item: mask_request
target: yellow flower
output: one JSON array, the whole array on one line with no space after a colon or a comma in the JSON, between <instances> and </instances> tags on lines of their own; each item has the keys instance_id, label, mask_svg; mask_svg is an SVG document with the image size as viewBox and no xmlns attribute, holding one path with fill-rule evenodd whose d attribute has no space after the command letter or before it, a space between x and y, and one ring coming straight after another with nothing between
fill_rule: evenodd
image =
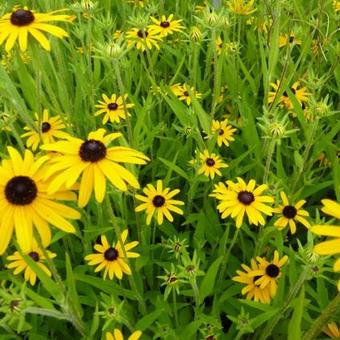
<instances>
[{"instance_id":1,"label":"yellow flower","mask_svg":"<svg viewBox=\"0 0 340 340\"><path fill-rule=\"evenodd\" d=\"M335 12L339 12L340 10L340 1L338 0L333 0L333 7Z\"/></svg>"},{"instance_id":2,"label":"yellow flower","mask_svg":"<svg viewBox=\"0 0 340 340\"><path fill-rule=\"evenodd\" d=\"M262 276L255 280L255 284L259 285L262 290L269 285L270 295L272 298L275 297L277 290L277 281L281 274L281 267L288 261L288 256L284 256L280 259L278 251L275 251L273 260L270 262L263 258L259 257L256 258L259 264L259 270L252 271L249 275L254 277L258 276Z\"/></svg>"},{"instance_id":3,"label":"yellow flower","mask_svg":"<svg viewBox=\"0 0 340 340\"><path fill-rule=\"evenodd\" d=\"M32 150L35 151L40 143L45 144L54 142L56 138L64 139L70 136L69 134L61 130L65 128L65 126L60 116L50 117L49 116L48 110L45 109L43 112L43 116L41 120L36 113L36 122L35 120L36 125L33 129L28 127L23 127L27 132L21 135L21 137L28 137L26 144L28 148L32 147Z\"/></svg>"},{"instance_id":4,"label":"yellow flower","mask_svg":"<svg viewBox=\"0 0 340 340\"><path fill-rule=\"evenodd\" d=\"M61 154L54 157L50 160L49 170L46 173L46 178L52 175L56 175L50 182L48 189L48 193L54 193L64 184L68 189L75 184L78 178L82 175L79 191L78 201L78 205L82 207L86 206L93 191L98 202L102 202L106 192L106 178L117 188L122 191L127 191L127 183L134 188L140 188L139 184L135 176L121 165L118 163L144 164L150 159L142 153L131 148L118 146L108 147L111 142L122 135L119 133L112 133L105 136L106 132L104 128L96 131L89 133L87 140L71 137L67 138L67 140L45 145L40 148L45 150L58 152Z\"/></svg>"},{"instance_id":5,"label":"yellow flower","mask_svg":"<svg viewBox=\"0 0 340 340\"><path fill-rule=\"evenodd\" d=\"M235 140L233 137L234 132L237 130L230 125L228 125L228 119L224 119L226 120L220 121L213 120L212 124L211 131L213 134L217 134L217 143L219 147L223 144L227 146L229 146L229 142L231 142Z\"/></svg>"},{"instance_id":6,"label":"yellow flower","mask_svg":"<svg viewBox=\"0 0 340 340\"><path fill-rule=\"evenodd\" d=\"M142 51L143 52L147 49L151 49L154 47L159 50L160 48L159 43L162 39L161 38L160 33L153 30L140 29L136 28L133 28L129 31L128 31L126 35L128 43L128 46L136 46L137 49Z\"/></svg>"},{"instance_id":7,"label":"yellow flower","mask_svg":"<svg viewBox=\"0 0 340 340\"><path fill-rule=\"evenodd\" d=\"M190 87L189 85L185 84L182 85L178 83L173 85L170 88L173 93L177 96L179 100L184 101L185 101L188 106L191 105L192 101L191 98L190 93L191 91L194 97L195 95L195 98L201 98L202 96L202 94L198 92L193 88L195 87Z\"/></svg>"},{"instance_id":8,"label":"yellow flower","mask_svg":"<svg viewBox=\"0 0 340 340\"><path fill-rule=\"evenodd\" d=\"M114 329L113 333L106 332L106 340L124 340L124 338L122 332L118 329ZM141 337L142 333L142 332L138 330L138 331L133 332L128 338L128 340L137 340Z\"/></svg>"},{"instance_id":9,"label":"yellow flower","mask_svg":"<svg viewBox=\"0 0 340 340\"><path fill-rule=\"evenodd\" d=\"M171 223L174 220L171 214L171 211L181 215L183 214L183 211L175 205L184 205L184 202L177 200L171 199L181 191L178 189L172 190L172 192L170 188L163 188L163 184L161 180L158 180L157 182L156 189L152 184L148 184L143 190L146 196L138 195L134 196L139 200L145 202L135 208L135 211L138 212L145 210L147 215L146 222L148 226L151 222L152 216L156 214L157 221L159 225L163 223L163 219L164 215Z\"/></svg>"},{"instance_id":10,"label":"yellow flower","mask_svg":"<svg viewBox=\"0 0 340 340\"><path fill-rule=\"evenodd\" d=\"M301 40L296 38L294 33L292 32L288 35L280 35L279 38L279 46L280 48L288 44L299 45L301 45Z\"/></svg>"},{"instance_id":11,"label":"yellow flower","mask_svg":"<svg viewBox=\"0 0 340 340\"><path fill-rule=\"evenodd\" d=\"M309 216L309 213L306 211L301 209L306 202L305 200L300 200L294 205L290 205L287 197L284 192L280 192L280 194L283 204L273 210L272 212L283 215L273 224L280 230L284 228L289 224L290 230L293 235L296 231L296 225L295 221L299 222L305 226L306 228L310 228L311 225L309 223L304 217Z\"/></svg>"},{"instance_id":12,"label":"yellow flower","mask_svg":"<svg viewBox=\"0 0 340 340\"><path fill-rule=\"evenodd\" d=\"M41 31L49 33L59 38L68 37L68 33L64 30L54 25L48 24L49 21L64 21L69 22L73 20L73 17L66 15L55 15L56 11L48 13L36 13L24 7L25 8L17 8L11 13L6 13L0 20L0 45L4 43L7 40L5 47L6 52L9 52L13 47L16 40L18 40L21 52L27 50L28 34L31 34L40 44L46 50L50 51L50 43Z\"/></svg>"},{"instance_id":13,"label":"yellow flower","mask_svg":"<svg viewBox=\"0 0 340 340\"><path fill-rule=\"evenodd\" d=\"M254 271L258 271L259 267L255 260L251 258L251 267L244 264L241 265L245 272L238 270L235 272L239 275L232 278L232 280L238 282L242 283L246 285L241 291L242 295L246 295L246 298L249 300L253 299L254 301L269 304L271 301L270 291L268 286L261 288L259 284L254 283L262 276L253 276L250 274Z\"/></svg>"},{"instance_id":14,"label":"yellow flower","mask_svg":"<svg viewBox=\"0 0 340 340\"><path fill-rule=\"evenodd\" d=\"M263 203L271 203L275 200L269 196L262 196L261 194L267 189L267 185L263 184L256 188L256 181L252 179L247 185L242 178L238 177L237 178L238 183L235 183L230 180L226 182L228 186L221 182L215 185L215 188L210 196L217 198L221 202L217 207L222 219L226 218L230 216L235 219L236 217L236 227L240 228L243 222L244 216L246 213L250 224L261 225L265 225L265 220L262 213L271 217L273 209L265 204Z\"/></svg>"},{"instance_id":15,"label":"yellow flower","mask_svg":"<svg viewBox=\"0 0 340 340\"><path fill-rule=\"evenodd\" d=\"M48 159L47 155L35 160L31 151L26 149L24 159L14 147L8 147L10 158L2 161L0 169L0 255L4 253L15 229L18 242L23 252L30 251L33 243L33 226L36 228L42 240L43 245L46 246L50 243L51 237L50 224L65 232L75 233L75 227L66 219L79 219L81 214L77 211L65 205L55 202L57 200L75 200L77 195L62 188L53 194L48 194L47 189L48 183L42 179L48 167L45 164Z\"/></svg>"},{"instance_id":16,"label":"yellow flower","mask_svg":"<svg viewBox=\"0 0 340 340\"><path fill-rule=\"evenodd\" d=\"M326 327L324 327L322 331L330 337L330 338L335 339L340 339L340 330L336 323L334 322L330 322L332 323L328 323Z\"/></svg>"},{"instance_id":17,"label":"yellow flower","mask_svg":"<svg viewBox=\"0 0 340 340\"><path fill-rule=\"evenodd\" d=\"M230 11L236 14L241 15L249 15L256 11L256 10L257 9L253 8L254 2L254 0L230 0L228 4L228 7Z\"/></svg>"},{"instance_id":18,"label":"yellow flower","mask_svg":"<svg viewBox=\"0 0 340 340\"><path fill-rule=\"evenodd\" d=\"M202 165L198 170L198 174L200 174L204 173L204 175L211 178L212 180L215 176L215 174L219 176L221 176L222 175L219 169L228 167L228 165L222 162L219 156L218 157L215 153L209 154L209 150L204 150L203 153L200 153L200 157L202 164Z\"/></svg>"},{"instance_id":19,"label":"yellow flower","mask_svg":"<svg viewBox=\"0 0 340 340\"><path fill-rule=\"evenodd\" d=\"M36 281L36 274L32 268L29 265L21 254L17 250L13 254L7 257L7 261L13 261L7 265L7 268L14 269L13 275L16 275L24 271L24 277L25 281L29 281L31 285L35 285ZM29 256L33 261L37 262L38 266L49 276L52 276L50 271L43 262L46 259L42 251L38 246L34 239L32 246L30 250L25 252L25 255ZM55 258L56 254L46 250L49 259Z\"/></svg>"},{"instance_id":20,"label":"yellow flower","mask_svg":"<svg viewBox=\"0 0 340 340\"><path fill-rule=\"evenodd\" d=\"M134 104L126 103L126 100L128 96L126 93L123 98L122 96L117 96L116 94L112 94L110 99L106 94L102 94L103 101L99 101L99 104L94 106L100 109L95 112L95 116L105 113L102 123L105 124L110 120L111 123L115 122L119 123L121 118L126 120L126 113L124 109L124 105L123 102L125 102L125 109L134 107Z\"/></svg>"},{"instance_id":21,"label":"yellow flower","mask_svg":"<svg viewBox=\"0 0 340 340\"><path fill-rule=\"evenodd\" d=\"M127 2L135 5L142 8L147 4L148 0L127 0Z\"/></svg>"},{"instance_id":22,"label":"yellow flower","mask_svg":"<svg viewBox=\"0 0 340 340\"><path fill-rule=\"evenodd\" d=\"M306 87L300 87L300 82L296 81L291 87L290 89L293 94L302 107L304 103L308 102L309 96L310 95L307 91ZM268 95L268 102L269 104L275 101L276 98L279 90L281 87L279 79L276 83L271 83L271 85L274 90L275 91L270 91ZM278 101L279 104L284 106L288 109L293 109L293 104L288 95L287 91L284 91Z\"/></svg>"},{"instance_id":23,"label":"yellow flower","mask_svg":"<svg viewBox=\"0 0 340 340\"><path fill-rule=\"evenodd\" d=\"M130 252L130 250L136 247L139 242L135 241L125 244L128 234L128 229L125 229L121 234L120 238L115 245L110 246L105 236L101 234L101 244L95 244L94 249L98 252L96 253L87 255L85 258L89 265L98 265L95 270L95 272L102 271L100 270L104 269L104 280L108 274L111 281L115 275L118 279L122 279L124 273L128 275L132 274L130 267L128 263L128 258L136 258L140 256L139 254L134 252Z\"/></svg>"},{"instance_id":24,"label":"yellow flower","mask_svg":"<svg viewBox=\"0 0 340 340\"><path fill-rule=\"evenodd\" d=\"M220 55L223 49L223 41L219 35L215 41L215 48L217 52L218 55Z\"/></svg>"},{"instance_id":25,"label":"yellow flower","mask_svg":"<svg viewBox=\"0 0 340 340\"><path fill-rule=\"evenodd\" d=\"M178 32L183 31L181 30L185 27L181 25L182 19L178 20L173 20L174 15L172 14L168 16L168 18L167 19L165 15L162 15L161 19L157 19L157 18L151 16L151 20L154 24L148 26L150 30L152 30L155 32L159 33L161 37L165 37L166 36L175 33L173 32Z\"/></svg>"}]
</instances>

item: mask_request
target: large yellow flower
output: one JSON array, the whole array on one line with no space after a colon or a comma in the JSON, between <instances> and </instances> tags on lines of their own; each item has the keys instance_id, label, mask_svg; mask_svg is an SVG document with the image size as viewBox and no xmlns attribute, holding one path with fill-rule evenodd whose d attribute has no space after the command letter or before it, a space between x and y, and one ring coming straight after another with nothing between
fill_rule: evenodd
<instances>
[{"instance_id":1,"label":"large yellow flower","mask_svg":"<svg viewBox=\"0 0 340 340\"><path fill-rule=\"evenodd\" d=\"M106 340L124 340L124 337L122 333L119 329L114 329L113 333L106 332ZM128 338L128 340L137 340L141 337L142 333L142 332L138 330L138 331L133 332Z\"/></svg>"},{"instance_id":2,"label":"large yellow flower","mask_svg":"<svg viewBox=\"0 0 340 340\"><path fill-rule=\"evenodd\" d=\"M164 215L171 223L174 220L172 216L170 211L176 212L178 214L182 215L183 211L175 205L184 205L184 202L177 200L171 199L181 191L177 189L171 191L170 188L163 188L163 183L160 179L157 182L156 189L152 184L148 184L143 190L146 196L136 195L136 198L144 203L135 208L135 211L138 212L146 210L147 215L146 222L148 226L151 222L152 216L156 214L157 221L159 225L163 223Z\"/></svg>"},{"instance_id":3,"label":"large yellow flower","mask_svg":"<svg viewBox=\"0 0 340 340\"><path fill-rule=\"evenodd\" d=\"M185 27L181 25L182 20L173 20L174 15L172 14L168 16L168 19L164 14L160 19L156 19L156 18L151 16L151 21L155 24L149 25L149 29L159 33L161 37L165 37L166 36L174 33L175 32L180 32Z\"/></svg>"},{"instance_id":4,"label":"large yellow flower","mask_svg":"<svg viewBox=\"0 0 340 340\"><path fill-rule=\"evenodd\" d=\"M7 268L14 269L13 275L16 275L24 271L24 277L25 281L29 281L31 285L35 285L36 281L36 274L26 261L24 257L16 250L15 253L7 257L7 260L13 261L7 265ZM50 271L43 262L46 259L42 251L38 246L34 239L32 246L30 250L25 252L24 254L30 257L33 261L37 262L38 266L49 276L52 276ZM55 258L56 254L46 250L49 259Z\"/></svg>"},{"instance_id":5,"label":"large yellow flower","mask_svg":"<svg viewBox=\"0 0 340 340\"><path fill-rule=\"evenodd\" d=\"M5 47L6 52L9 52L13 47L16 40L18 40L21 51L25 51L27 48L28 38L28 34L31 34L41 45L46 50L50 51L50 43L41 31L49 33L59 38L63 38L68 36L68 34L65 30L53 25L46 23L50 21L64 21L69 22L74 19L68 15L55 15L56 11L48 13L36 13L24 7L25 8L17 8L11 13L5 14L0 20L0 45L4 43L7 40Z\"/></svg>"},{"instance_id":6,"label":"large yellow flower","mask_svg":"<svg viewBox=\"0 0 340 340\"><path fill-rule=\"evenodd\" d=\"M42 146L43 150L54 151L60 153L51 159L49 168L45 176L56 175L51 181L48 189L50 193L55 193L63 184L68 188L74 185L82 174L79 191L78 204L81 208L87 205L93 191L98 202L102 202L106 192L106 178L117 188L122 191L127 191L127 183L134 188L139 188L139 183L134 175L118 163L144 164L150 159L142 153L128 147L119 147L121 146L108 147L111 142L122 135L119 133L112 133L105 136L106 132L105 129L98 129L97 131L89 133L87 140L71 137L64 141L59 141L55 143Z\"/></svg>"},{"instance_id":7,"label":"large yellow flower","mask_svg":"<svg viewBox=\"0 0 340 340\"><path fill-rule=\"evenodd\" d=\"M42 179L46 171L45 163L49 157L44 156L34 161L32 151L26 150L23 159L18 151L12 147L8 147L8 151L10 156L10 160L3 160L0 169L0 255L4 253L12 236L13 229L15 229L18 242L23 252L30 251L33 244L33 226L36 228L42 240L44 247L50 243L51 235L49 224L51 224L57 228L66 232L75 232L75 227L66 219L79 219L81 214L77 211L60 203L55 202L55 200L75 200L76 196L73 192L65 191L62 186L53 194L48 194L47 189L48 183Z\"/></svg>"},{"instance_id":8,"label":"large yellow flower","mask_svg":"<svg viewBox=\"0 0 340 340\"><path fill-rule=\"evenodd\" d=\"M65 126L60 117L61 116L49 117L48 109L43 111L43 116L41 120L39 118L36 114L36 125L34 129L27 127L24 128L24 130L29 131L21 135L21 137L28 137L26 144L27 148L32 147L32 150L35 151L40 143L46 144L54 142L56 138L64 139L70 135L62 130Z\"/></svg>"},{"instance_id":9,"label":"large yellow flower","mask_svg":"<svg viewBox=\"0 0 340 340\"><path fill-rule=\"evenodd\" d=\"M231 181L227 181L227 186L221 182L215 185L215 188L210 196L217 198L221 202L217 207L223 219L231 215L232 218L236 218L236 227L240 228L243 222L244 215L247 214L248 218L250 224L261 225L265 225L265 220L261 213L270 216L272 215L273 209L264 203L273 203L274 201L273 197L260 195L267 189L267 185L263 184L256 188L256 181L252 179L248 184L241 178L237 176L237 184Z\"/></svg>"},{"instance_id":10,"label":"large yellow flower","mask_svg":"<svg viewBox=\"0 0 340 340\"><path fill-rule=\"evenodd\" d=\"M128 234L128 229L125 229L121 235L121 239L117 241L116 245L109 246L107 239L103 234L101 237L101 244L95 244L94 249L99 253L90 254L85 257L85 261L89 261L89 265L98 265L95 270L96 273L104 268L104 280L108 274L111 281L115 275L118 279L122 279L124 273L128 275L132 274L130 267L127 261L127 258L135 258L140 256L139 254L134 252L130 252L130 250L137 246L139 242L135 241L125 244Z\"/></svg>"}]
</instances>

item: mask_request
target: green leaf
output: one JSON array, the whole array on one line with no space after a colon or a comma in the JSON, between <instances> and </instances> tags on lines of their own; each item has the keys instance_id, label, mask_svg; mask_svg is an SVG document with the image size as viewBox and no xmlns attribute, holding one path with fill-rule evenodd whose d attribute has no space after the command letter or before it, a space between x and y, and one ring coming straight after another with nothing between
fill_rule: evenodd
<instances>
[{"instance_id":1,"label":"green leaf","mask_svg":"<svg viewBox=\"0 0 340 340\"><path fill-rule=\"evenodd\" d=\"M136 330L140 330L143 331L145 330L155 322L158 318L158 317L164 313L164 309L162 308L163 309L158 309L153 312L150 313L139 320L134 327L135 327Z\"/></svg>"},{"instance_id":2,"label":"green leaf","mask_svg":"<svg viewBox=\"0 0 340 340\"><path fill-rule=\"evenodd\" d=\"M272 317L273 316L278 313L279 309L277 307L276 309L272 309L265 312L251 320L250 323L252 327L252 328L256 329L257 328Z\"/></svg>"},{"instance_id":3,"label":"green leaf","mask_svg":"<svg viewBox=\"0 0 340 340\"><path fill-rule=\"evenodd\" d=\"M304 309L304 305L305 291L304 286L302 286L298 298L295 300L294 305L294 310L288 326L289 330L288 335L288 340L297 340L301 339L301 325L302 317Z\"/></svg>"},{"instance_id":4,"label":"green leaf","mask_svg":"<svg viewBox=\"0 0 340 340\"><path fill-rule=\"evenodd\" d=\"M189 181L189 178L183 169L182 169L173 163L161 157L158 157L159 160L175 172L182 177Z\"/></svg>"}]
</instances>

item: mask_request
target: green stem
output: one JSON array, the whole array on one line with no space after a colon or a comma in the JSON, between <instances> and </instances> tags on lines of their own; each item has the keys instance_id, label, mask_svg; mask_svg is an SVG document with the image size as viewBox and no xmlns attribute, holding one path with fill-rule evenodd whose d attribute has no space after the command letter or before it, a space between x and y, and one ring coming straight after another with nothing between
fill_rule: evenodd
<instances>
[{"instance_id":1,"label":"green stem","mask_svg":"<svg viewBox=\"0 0 340 340\"><path fill-rule=\"evenodd\" d=\"M314 321L312 325L307 332L303 335L302 340L311 340L316 339L316 338L320 332L321 333L323 328L324 328L330 319L331 318L336 315L340 312L340 292L338 292L338 293L335 297L328 305L323 311L319 317Z\"/></svg>"},{"instance_id":2,"label":"green stem","mask_svg":"<svg viewBox=\"0 0 340 340\"><path fill-rule=\"evenodd\" d=\"M263 179L263 183L267 183L269 173L270 169L270 167L275 149L276 141L275 139L271 139L269 144L268 149L266 163Z\"/></svg>"},{"instance_id":3,"label":"green stem","mask_svg":"<svg viewBox=\"0 0 340 340\"><path fill-rule=\"evenodd\" d=\"M199 291L196 280L196 277L194 277L190 282L193 290L195 302L195 317L199 316L198 315L198 311L200 304L200 300Z\"/></svg>"},{"instance_id":4,"label":"green stem","mask_svg":"<svg viewBox=\"0 0 340 340\"><path fill-rule=\"evenodd\" d=\"M173 298L173 307L174 311L175 323L176 328L178 328L179 323L178 321L177 304L176 297L176 293L175 289L172 290Z\"/></svg>"}]
</instances>

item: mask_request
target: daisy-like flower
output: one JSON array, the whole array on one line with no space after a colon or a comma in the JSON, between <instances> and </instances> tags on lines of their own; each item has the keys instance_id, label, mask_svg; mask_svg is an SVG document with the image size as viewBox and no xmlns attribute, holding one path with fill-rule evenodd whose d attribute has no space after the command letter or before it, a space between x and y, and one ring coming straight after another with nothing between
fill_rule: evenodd
<instances>
[{"instance_id":1,"label":"daisy-like flower","mask_svg":"<svg viewBox=\"0 0 340 340\"><path fill-rule=\"evenodd\" d=\"M244 271L238 270L235 272L239 275L234 277L233 276L232 280L247 285L241 290L242 295L246 295L246 298L249 300L253 299L254 301L269 304L271 301L269 286L263 287L265 288L260 288L260 285L254 283L262 276L255 276L249 275L254 271L258 271L259 267L255 260L251 258L251 267L244 264L241 265Z\"/></svg>"},{"instance_id":2,"label":"daisy-like flower","mask_svg":"<svg viewBox=\"0 0 340 340\"><path fill-rule=\"evenodd\" d=\"M46 246L50 243L51 235L49 224L51 224L62 231L74 233L76 228L66 219L79 219L81 214L77 211L63 204L55 202L57 200L75 200L76 196L74 193L67 191L62 187L53 194L48 194L47 189L48 183L42 179L46 171L45 163L48 159L47 155L35 160L31 151L26 149L24 159L14 147L8 147L10 159L3 160L0 167L0 255L4 253L15 229L18 242L23 252L30 251L33 243L33 226L36 228L42 240L43 245Z\"/></svg>"},{"instance_id":3,"label":"daisy-like flower","mask_svg":"<svg viewBox=\"0 0 340 340\"><path fill-rule=\"evenodd\" d=\"M255 12L257 10L253 7L254 3L254 0L230 0L227 5L228 5L229 10L234 13L240 15L249 15Z\"/></svg>"},{"instance_id":4,"label":"daisy-like flower","mask_svg":"<svg viewBox=\"0 0 340 340\"><path fill-rule=\"evenodd\" d=\"M218 55L220 55L223 49L223 42L220 36L219 35L215 41L215 48L217 52Z\"/></svg>"},{"instance_id":5,"label":"daisy-like flower","mask_svg":"<svg viewBox=\"0 0 340 340\"><path fill-rule=\"evenodd\" d=\"M119 329L114 329L113 333L107 332L106 335L106 340L124 340L124 337L122 333ZM142 333L142 332L138 330L138 331L133 332L128 338L128 340L137 340L141 337Z\"/></svg>"},{"instance_id":6,"label":"daisy-like flower","mask_svg":"<svg viewBox=\"0 0 340 340\"><path fill-rule=\"evenodd\" d=\"M68 188L74 185L82 174L79 191L78 201L78 205L82 207L86 206L90 198L93 191L98 202L102 202L104 198L106 190L106 178L119 190L124 191L128 189L127 184L137 189L140 187L136 177L119 163L144 164L150 159L142 153L131 148L118 146L108 147L111 142L122 135L119 133L112 133L105 136L106 132L105 129L98 129L97 131L89 133L87 140L71 137L64 141L59 141L52 144L47 144L41 147L43 150L54 151L60 153L51 159L48 171L46 173L46 178L52 175L55 175L48 188L48 193L55 193L63 184Z\"/></svg>"},{"instance_id":7,"label":"daisy-like flower","mask_svg":"<svg viewBox=\"0 0 340 340\"><path fill-rule=\"evenodd\" d=\"M36 119L35 123L36 125L33 129L28 127L23 127L27 132L21 135L21 137L28 137L26 142L26 146L34 151L37 149L40 143L44 144L51 143L55 141L55 139L63 139L69 137L69 134L61 130L65 128L65 126L60 116L49 117L49 113L47 109L43 110L43 116L41 120L36 113Z\"/></svg>"},{"instance_id":8,"label":"daisy-like flower","mask_svg":"<svg viewBox=\"0 0 340 340\"><path fill-rule=\"evenodd\" d=\"M182 85L178 83L171 86L171 91L177 96L179 100L184 101L185 101L188 106L191 105L192 101L191 99L190 92L198 99L202 97L202 94L198 92L193 88L195 87L190 87L189 85L185 84Z\"/></svg>"},{"instance_id":9,"label":"daisy-like flower","mask_svg":"<svg viewBox=\"0 0 340 340\"><path fill-rule=\"evenodd\" d=\"M210 154L208 150L204 150L203 153L200 153L200 157L202 164L202 165L198 170L198 174L203 174L208 177L212 179L216 176L215 175L221 176L222 175L219 169L228 167L228 165L227 164L222 162L219 156L214 153Z\"/></svg>"},{"instance_id":10,"label":"daisy-like flower","mask_svg":"<svg viewBox=\"0 0 340 340\"><path fill-rule=\"evenodd\" d=\"M260 276L256 281L255 279L255 284L260 286L261 290L268 286L269 288L271 298L275 297L277 290L277 281L281 274L281 269L283 265L287 262L288 256L284 256L280 259L278 251L275 251L273 261L269 262L264 258L258 257L256 258L259 265L259 270L252 271L249 275L254 276L252 277Z\"/></svg>"},{"instance_id":11,"label":"daisy-like flower","mask_svg":"<svg viewBox=\"0 0 340 340\"><path fill-rule=\"evenodd\" d=\"M36 274L31 268L22 255L16 250L13 254L7 257L7 261L13 261L7 265L7 268L14 269L13 275L16 275L24 271L24 277L25 281L29 281L31 285L35 285L36 281ZM50 271L43 262L46 259L42 251L38 246L34 239L32 246L30 250L25 252L24 254L30 257L33 261L37 262L38 266L49 276L52 276ZM47 254L48 254L48 258L52 259L52 258L56 257L56 254L46 250Z\"/></svg>"},{"instance_id":12,"label":"daisy-like flower","mask_svg":"<svg viewBox=\"0 0 340 340\"><path fill-rule=\"evenodd\" d=\"M306 103L307 103L309 98L309 94L306 87L300 87L300 83L301 82L297 81L291 86L290 90L295 96L297 100L300 104L301 106ZM284 91L279 99L278 103L283 106L290 110L293 109L293 104L289 97L287 92L285 91ZM274 90L275 91L270 91L268 95L268 102L269 104L273 103L276 98L278 90L280 89L280 82L278 79L276 83L271 83L271 85Z\"/></svg>"},{"instance_id":13,"label":"daisy-like flower","mask_svg":"<svg viewBox=\"0 0 340 340\"><path fill-rule=\"evenodd\" d=\"M128 46L136 46L137 49L142 51L143 52L147 49L151 49L154 47L159 50L160 48L159 44L162 39L159 33L154 30L148 29L150 30L144 29L132 28L131 30L126 33L127 40L128 44Z\"/></svg>"},{"instance_id":14,"label":"daisy-like flower","mask_svg":"<svg viewBox=\"0 0 340 340\"><path fill-rule=\"evenodd\" d=\"M66 15L54 14L61 11L56 11L48 13L37 13L30 10L26 7L22 8L16 8L12 13L8 13L0 18L0 45L6 41L5 49L7 53L12 49L16 40L18 40L21 51L26 51L28 42L28 34L31 34L40 44L46 50L50 51L50 43L42 32L47 32L59 38L68 37L68 33L63 29L57 26L46 23L52 21L57 21L72 22L73 17Z\"/></svg>"},{"instance_id":15,"label":"daisy-like flower","mask_svg":"<svg viewBox=\"0 0 340 340\"><path fill-rule=\"evenodd\" d=\"M270 216L272 215L273 209L264 203L273 203L274 201L273 197L269 196L264 196L260 195L269 187L264 183L256 188L256 181L252 179L248 184L241 178L237 176L237 183L230 181L226 181L227 186L221 182L215 185L215 188L210 196L217 198L220 202L217 207L223 219L230 216L236 220L236 227L240 228L243 222L244 215L246 214L250 224L261 225L265 225L265 220L261 213Z\"/></svg>"},{"instance_id":16,"label":"daisy-like flower","mask_svg":"<svg viewBox=\"0 0 340 340\"><path fill-rule=\"evenodd\" d=\"M125 229L121 234L120 241L119 238L115 245L110 246L105 235L101 235L101 244L97 243L94 247L97 253L87 255L85 258L89 265L99 265L95 268L95 272L98 272L104 269L104 280L107 274L112 281L115 275L118 279L122 279L124 273L128 275L132 275L131 269L128 263L127 258L136 258L140 256L138 253L132 252L130 250L136 247L139 242L137 241L130 242L125 245L125 242L128 236L128 229Z\"/></svg>"},{"instance_id":17,"label":"daisy-like flower","mask_svg":"<svg viewBox=\"0 0 340 340\"><path fill-rule=\"evenodd\" d=\"M155 24L148 25L149 29L154 31L160 34L161 38L174 33L175 32L179 32L183 30L184 26L181 25L182 19L177 20L173 20L174 14L170 14L167 19L165 15L162 15L161 19L157 19L157 18L150 16L151 21Z\"/></svg>"},{"instance_id":18,"label":"daisy-like flower","mask_svg":"<svg viewBox=\"0 0 340 340\"><path fill-rule=\"evenodd\" d=\"M174 220L172 214L171 216L171 211L181 215L183 214L183 210L179 208L175 205L184 205L184 202L177 200L171 199L181 191L178 189L172 190L172 192L170 188L163 188L163 183L161 180L157 180L156 189L152 184L148 184L143 190L146 196L138 195L134 196L139 200L143 202L143 203L135 208L135 211L138 212L145 210L147 215L146 221L147 225L149 225L154 214L156 215L157 221L160 226L163 222L164 215L171 223Z\"/></svg>"},{"instance_id":19,"label":"daisy-like flower","mask_svg":"<svg viewBox=\"0 0 340 340\"><path fill-rule=\"evenodd\" d=\"M219 147L223 144L229 147L229 143L235 140L233 136L234 132L238 129L233 128L232 126L228 124L228 119L224 119L226 120L220 121L213 120L212 124L211 131L213 134L217 134L217 143Z\"/></svg>"},{"instance_id":20,"label":"daisy-like flower","mask_svg":"<svg viewBox=\"0 0 340 340\"><path fill-rule=\"evenodd\" d=\"M335 12L339 12L340 10L340 1L338 0L333 0L333 7Z\"/></svg>"},{"instance_id":21,"label":"daisy-like flower","mask_svg":"<svg viewBox=\"0 0 340 340\"><path fill-rule=\"evenodd\" d=\"M279 230L284 229L289 223L289 227L292 234L295 234L296 230L296 223L294 222L299 222L304 225L307 229L311 226L309 222L304 218L310 215L307 211L301 209L306 202L305 200L300 200L294 205L290 204L287 196L284 192L280 192L280 194L283 204L274 209L273 212L282 215L274 224Z\"/></svg>"},{"instance_id":22,"label":"daisy-like flower","mask_svg":"<svg viewBox=\"0 0 340 340\"><path fill-rule=\"evenodd\" d=\"M126 103L126 100L128 96L126 93L124 96L117 96L116 94L112 94L110 98L104 93L102 96L103 101L99 101L99 104L94 106L100 109L95 112L95 116L101 115L101 114L105 113L102 123L105 124L110 120L111 123L115 122L119 123L121 119L126 119L126 113L124 109L124 105L123 103L125 100L125 108L128 109L134 107L134 104Z\"/></svg>"},{"instance_id":23,"label":"daisy-like flower","mask_svg":"<svg viewBox=\"0 0 340 340\"><path fill-rule=\"evenodd\" d=\"M323 333L327 334L330 338L335 339L340 339L340 330L336 323L334 322L329 322L326 327L323 328Z\"/></svg>"},{"instance_id":24,"label":"daisy-like flower","mask_svg":"<svg viewBox=\"0 0 340 340\"><path fill-rule=\"evenodd\" d=\"M301 40L296 38L295 34L292 32L288 35L280 35L279 38L279 48L280 48L289 44L292 45L301 45Z\"/></svg>"}]
</instances>

